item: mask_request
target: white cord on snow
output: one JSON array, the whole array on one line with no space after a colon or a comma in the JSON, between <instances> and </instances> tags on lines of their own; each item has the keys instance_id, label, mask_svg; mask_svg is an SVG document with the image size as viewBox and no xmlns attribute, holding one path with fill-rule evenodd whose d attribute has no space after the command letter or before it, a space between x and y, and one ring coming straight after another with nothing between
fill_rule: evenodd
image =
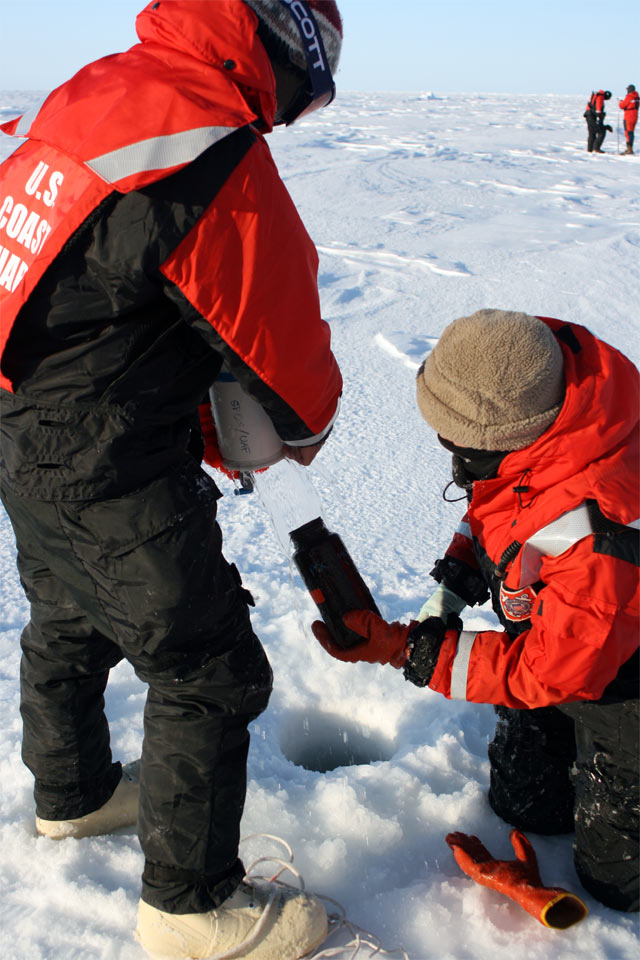
<instances>
[{"instance_id":1,"label":"white cord on snow","mask_svg":"<svg viewBox=\"0 0 640 960\"><path fill-rule=\"evenodd\" d=\"M388 950L383 948L377 937L347 920L345 908L337 901L325 895L314 893L313 895L337 908L338 912L328 913L329 933L320 949L305 956L304 960L371 960L375 957L398 958L398 960L411 960L405 950L401 948ZM294 854L290 845L283 839L275 835L263 833L256 833L243 838L241 844L254 839L268 839L285 849L288 859L276 856L262 856L252 861L246 871L245 879L248 883L253 879L262 879L272 883L291 887L279 879L283 873L288 871L295 877L301 890L305 890L304 879L298 870L293 866ZM266 862L270 862L279 865L279 869L270 878L251 873L257 865ZM337 934L345 929L351 936L350 940L344 944L331 947L325 945ZM225 960L232 957L233 953L218 954L211 960ZM271 900L259 922L260 929L273 900ZM246 940L242 946L245 950L249 944ZM256 936L259 931L253 929Z\"/></svg>"}]
</instances>

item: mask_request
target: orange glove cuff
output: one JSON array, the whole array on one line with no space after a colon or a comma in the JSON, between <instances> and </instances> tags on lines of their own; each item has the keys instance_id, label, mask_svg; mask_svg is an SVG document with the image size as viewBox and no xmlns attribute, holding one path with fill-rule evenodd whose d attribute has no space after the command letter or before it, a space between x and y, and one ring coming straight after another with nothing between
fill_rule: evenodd
<instances>
[{"instance_id":1,"label":"orange glove cuff","mask_svg":"<svg viewBox=\"0 0 640 960\"><path fill-rule=\"evenodd\" d=\"M551 899L543 906L538 918L543 925L556 929L565 929L580 921L586 917L588 910L585 904L577 895L559 888L555 890L546 890L547 894L552 894Z\"/></svg>"}]
</instances>

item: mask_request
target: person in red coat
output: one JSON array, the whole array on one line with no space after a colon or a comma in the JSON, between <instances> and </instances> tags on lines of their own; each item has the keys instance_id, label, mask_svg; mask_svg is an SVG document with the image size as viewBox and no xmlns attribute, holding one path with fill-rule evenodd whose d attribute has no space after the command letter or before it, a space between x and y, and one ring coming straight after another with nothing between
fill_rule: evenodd
<instances>
[{"instance_id":1,"label":"person in red coat","mask_svg":"<svg viewBox=\"0 0 640 960\"><path fill-rule=\"evenodd\" d=\"M36 831L52 839L102 834L136 823L144 858L137 936L148 953L165 957L298 957L316 948L327 934L326 910L316 897L247 879L238 851L251 723L268 705L272 671L250 619L251 598L235 566L225 558L215 509L221 492L201 464L205 446L198 414L223 364L264 410L288 456L307 466L321 449L338 413L342 380L319 304L316 251L274 163L264 135L332 101L343 27L335 0L150 0L135 20L139 41L128 50L89 64L2 130L16 137L16 148L0 167L1 496L15 533L21 581L32 608L22 636L21 699L24 761L35 777ZM142 757L124 769L112 757L103 695L111 668L125 658L147 686Z\"/></svg>"},{"instance_id":2,"label":"person in red coat","mask_svg":"<svg viewBox=\"0 0 640 960\"><path fill-rule=\"evenodd\" d=\"M627 92L625 98L619 101L619 106L624 112L624 128L627 146L625 152L627 154L633 154L634 132L637 122L638 116L639 96L634 84L627 85Z\"/></svg>"},{"instance_id":3,"label":"person in red coat","mask_svg":"<svg viewBox=\"0 0 640 960\"><path fill-rule=\"evenodd\" d=\"M403 670L406 679L454 699L495 705L499 723L489 753L491 765L490 802L497 815L516 827L548 835L575 830L575 866L583 886L602 903L625 912L638 910L638 689L640 522L639 456L640 374L628 358L577 324L502 310L481 310L450 324L417 373L417 400L420 411L452 458L453 482L465 492L468 509L448 549L431 572L439 585L414 622L389 624L371 611L350 611L344 623L368 641L344 651L335 645L322 623L314 624L314 635L338 660L388 663ZM464 607L485 602L489 597L502 629L466 630L458 618Z\"/></svg>"},{"instance_id":4,"label":"person in red coat","mask_svg":"<svg viewBox=\"0 0 640 960\"><path fill-rule=\"evenodd\" d=\"M583 116L586 120L588 129L588 137L587 148L588 152L604 153L601 148L606 136L606 132L612 129L610 125L605 125L604 121L606 114L604 108L605 101L611 98L611 91L600 90L592 93Z\"/></svg>"}]
</instances>

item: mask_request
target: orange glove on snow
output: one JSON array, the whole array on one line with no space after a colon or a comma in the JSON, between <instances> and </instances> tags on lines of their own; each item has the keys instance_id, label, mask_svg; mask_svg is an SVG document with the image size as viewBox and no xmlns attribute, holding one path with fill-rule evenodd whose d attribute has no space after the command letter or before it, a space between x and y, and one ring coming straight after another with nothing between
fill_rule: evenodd
<instances>
[{"instance_id":1,"label":"orange glove on snow","mask_svg":"<svg viewBox=\"0 0 640 960\"><path fill-rule=\"evenodd\" d=\"M446 839L460 868L477 883L491 888L511 898L544 925L556 929L564 929L582 920L587 914L587 908L579 897L561 888L550 888L543 886L538 867L536 855L528 838L516 828L509 835L517 858L512 861L496 861L477 837L458 832L447 834Z\"/></svg>"}]
</instances>

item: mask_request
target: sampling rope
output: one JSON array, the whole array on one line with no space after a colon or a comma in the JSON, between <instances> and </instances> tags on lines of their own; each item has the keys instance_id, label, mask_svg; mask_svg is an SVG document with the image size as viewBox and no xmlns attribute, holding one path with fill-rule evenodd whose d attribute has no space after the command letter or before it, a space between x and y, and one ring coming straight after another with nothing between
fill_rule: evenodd
<instances>
[{"instance_id":1,"label":"sampling rope","mask_svg":"<svg viewBox=\"0 0 640 960\"><path fill-rule=\"evenodd\" d=\"M372 960L376 957L392 960L411 960L404 948L385 949L377 936L361 928L347 919L344 907L336 900L326 895L309 891L314 896L335 908L332 912L327 908L329 931L324 943L312 953L305 955L304 960ZM288 872L296 878L300 890L305 891L305 882L300 872L293 866L294 854L290 845L283 839L276 835L264 833L255 833L242 838L241 844L257 839L271 840L285 850L287 858L279 856L261 856L253 860L246 870L245 881L264 880L293 890L293 886L280 879L283 873ZM253 873L257 866L268 862L277 864L279 869L271 876ZM345 931L349 939L341 944L329 945L329 940L335 940L338 934Z\"/></svg>"}]
</instances>

